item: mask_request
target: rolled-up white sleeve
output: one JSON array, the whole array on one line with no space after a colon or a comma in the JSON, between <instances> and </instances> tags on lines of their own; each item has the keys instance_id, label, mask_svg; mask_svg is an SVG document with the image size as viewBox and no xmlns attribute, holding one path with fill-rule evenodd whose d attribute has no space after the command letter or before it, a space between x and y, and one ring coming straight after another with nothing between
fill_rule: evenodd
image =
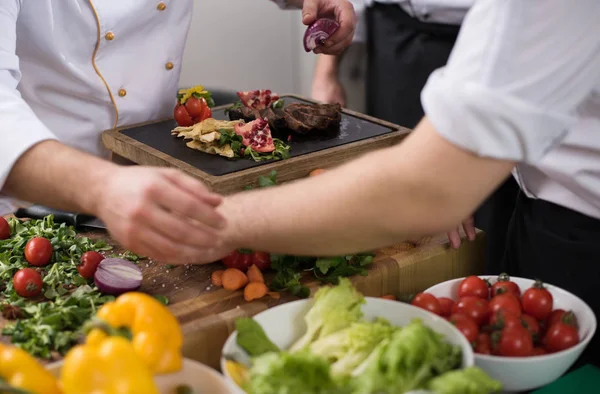
<instances>
[{"instance_id":1,"label":"rolled-up white sleeve","mask_svg":"<svg viewBox=\"0 0 600 394\"><path fill-rule=\"evenodd\" d=\"M446 66L435 71L430 77L421 95L422 104L427 117L443 137L458 146L482 156L528 163L535 163L564 138L573 124L578 106L589 96L600 80L600 41L599 37L600 1L594 0L565 1L561 0L478 0L467 15L455 46Z\"/></svg>"},{"instance_id":2,"label":"rolled-up white sleeve","mask_svg":"<svg viewBox=\"0 0 600 394\"><path fill-rule=\"evenodd\" d=\"M16 45L16 22L22 0L0 0L0 192L13 166L20 156L35 144L48 139L56 139L55 135L40 121L19 94L17 88L21 75L19 69L19 61L15 53Z\"/></svg>"}]
</instances>

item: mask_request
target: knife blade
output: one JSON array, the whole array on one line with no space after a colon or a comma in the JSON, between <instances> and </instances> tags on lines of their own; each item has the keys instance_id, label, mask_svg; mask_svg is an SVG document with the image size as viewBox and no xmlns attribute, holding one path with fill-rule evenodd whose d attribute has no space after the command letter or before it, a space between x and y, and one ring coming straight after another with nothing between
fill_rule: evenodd
<instances>
[{"instance_id":1,"label":"knife blade","mask_svg":"<svg viewBox=\"0 0 600 394\"><path fill-rule=\"evenodd\" d=\"M69 212L46 207L39 205L30 205L32 206L17 209L14 214L18 218L42 219L49 215L54 215L54 221L58 223L64 223L73 226L77 229L101 229L106 230L106 225L99 219L93 216L82 214Z\"/></svg>"}]
</instances>

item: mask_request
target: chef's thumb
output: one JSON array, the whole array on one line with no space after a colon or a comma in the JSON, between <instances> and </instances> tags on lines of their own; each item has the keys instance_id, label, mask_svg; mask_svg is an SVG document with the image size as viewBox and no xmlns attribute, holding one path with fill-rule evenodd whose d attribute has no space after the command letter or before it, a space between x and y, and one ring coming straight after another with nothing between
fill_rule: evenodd
<instances>
[{"instance_id":1,"label":"chef's thumb","mask_svg":"<svg viewBox=\"0 0 600 394\"><path fill-rule=\"evenodd\" d=\"M318 0L304 0L303 4L302 15L303 16L302 20L305 25L308 25L312 23L317 19L318 9Z\"/></svg>"}]
</instances>

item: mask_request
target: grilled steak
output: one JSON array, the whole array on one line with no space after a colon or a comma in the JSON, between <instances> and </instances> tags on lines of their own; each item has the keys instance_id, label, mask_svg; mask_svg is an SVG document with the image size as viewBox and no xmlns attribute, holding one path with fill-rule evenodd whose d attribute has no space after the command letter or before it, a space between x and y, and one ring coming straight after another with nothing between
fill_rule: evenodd
<instances>
[{"instance_id":1,"label":"grilled steak","mask_svg":"<svg viewBox=\"0 0 600 394\"><path fill-rule=\"evenodd\" d=\"M268 108L260 111L261 117L267 117L271 130L290 130L303 135L317 131L323 132L338 129L341 121L341 106L338 104L306 104L294 103L282 109ZM255 113L245 107L241 107L243 108L228 112L231 120L242 119L246 121L251 121L255 119Z\"/></svg>"}]
</instances>

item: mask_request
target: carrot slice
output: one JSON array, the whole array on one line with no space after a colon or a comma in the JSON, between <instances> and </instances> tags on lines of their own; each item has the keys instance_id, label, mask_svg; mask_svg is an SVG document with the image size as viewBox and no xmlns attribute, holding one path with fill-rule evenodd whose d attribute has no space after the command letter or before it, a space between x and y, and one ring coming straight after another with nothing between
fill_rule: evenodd
<instances>
[{"instance_id":1,"label":"carrot slice","mask_svg":"<svg viewBox=\"0 0 600 394\"><path fill-rule=\"evenodd\" d=\"M254 264L248 269L247 274L248 278L250 282L258 282L263 283L265 282L264 277L261 272L255 264Z\"/></svg>"},{"instance_id":2,"label":"carrot slice","mask_svg":"<svg viewBox=\"0 0 600 394\"><path fill-rule=\"evenodd\" d=\"M222 281L223 287L227 290L235 291L240 289L246 286L249 282L248 278L243 272L238 269L232 268L228 268L223 272L222 277Z\"/></svg>"},{"instance_id":3,"label":"carrot slice","mask_svg":"<svg viewBox=\"0 0 600 394\"><path fill-rule=\"evenodd\" d=\"M397 298L393 295L383 295L385 296L381 296L381 298L391 300L396 300Z\"/></svg>"},{"instance_id":4,"label":"carrot slice","mask_svg":"<svg viewBox=\"0 0 600 394\"><path fill-rule=\"evenodd\" d=\"M211 275L211 282L214 286L221 287L223 286L222 278L224 271L225 270L215 270Z\"/></svg>"},{"instance_id":5,"label":"carrot slice","mask_svg":"<svg viewBox=\"0 0 600 394\"><path fill-rule=\"evenodd\" d=\"M268 292L268 288L264 283L260 282L251 282L244 288L244 299L249 302L264 297Z\"/></svg>"}]
</instances>

